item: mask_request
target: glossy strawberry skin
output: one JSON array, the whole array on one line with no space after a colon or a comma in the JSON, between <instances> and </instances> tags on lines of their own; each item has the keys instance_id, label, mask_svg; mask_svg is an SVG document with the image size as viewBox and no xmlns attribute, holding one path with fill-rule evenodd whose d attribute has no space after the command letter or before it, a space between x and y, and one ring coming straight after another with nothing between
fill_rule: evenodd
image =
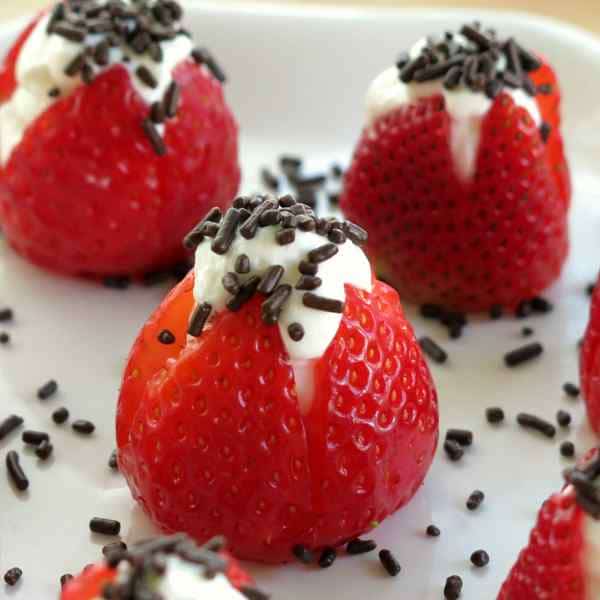
<instances>
[{"instance_id":1,"label":"glossy strawberry skin","mask_svg":"<svg viewBox=\"0 0 600 600\"><path fill-rule=\"evenodd\" d=\"M584 542L582 523L585 513L578 507L573 493L563 492L551 497L541 508L536 525L530 535L529 545L521 552L515 565L501 589L498 600L586 600L585 581L582 559Z\"/></svg>"},{"instance_id":2,"label":"glossy strawberry skin","mask_svg":"<svg viewBox=\"0 0 600 600\"><path fill-rule=\"evenodd\" d=\"M115 580L117 574L115 570L108 567L104 562L85 568L81 574L69 582L64 588L61 593L61 600L96 600L100 595L105 585ZM232 585L237 589L254 585L254 581L241 567L238 563L227 554L223 554L229 561L227 572L227 576Z\"/></svg>"},{"instance_id":3,"label":"glossy strawberry skin","mask_svg":"<svg viewBox=\"0 0 600 600\"><path fill-rule=\"evenodd\" d=\"M187 319L193 304L191 275L174 290L142 331L130 355L119 402L117 428L120 466L134 495L154 521L167 531L183 530L202 542L218 531L226 535L233 553L241 558L274 563L290 560L292 546L301 543L313 549L339 544L366 531L410 500L423 480L433 458L438 436L437 400L430 374L393 290L378 282L372 295L348 287L345 313L336 338L315 366L315 397L307 415L299 413L292 368L285 354L278 327L264 325L260 319L260 299L253 300L239 313L220 313L199 340L185 344ZM164 327L176 334L176 345L161 348L155 338Z\"/></svg>"},{"instance_id":4,"label":"glossy strawberry skin","mask_svg":"<svg viewBox=\"0 0 600 600\"><path fill-rule=\"evenodd\" d=\"M419 303L431 302L462 311L485 311L497 303L511 308L543 291L558 277L568 252L567 214L570 198L569 171L564 157L559 127L560 92L556 86L553 95L540 102L542 117L554 123L547 146L526 110L516 106L508 94L500 94L483 122L476 173L472 181L463 181L456 173L450 145L451 122L441 96L424 99L415 104L399 108L380 118L374 125L374 131L366 130L358 144L351 167L347 174L341 206L346 216L368 230L370 239L369 253L382 277L394 285L403 299Z\"/></svg>"},{"instance_id":5,"label":"glossy strawberry skin","mask_svg":"<svg viewBox=\"0 0 600 600\"><path fill-rule=\"evenodd\" d=\"M588 418L592 427L596 433L600 433L600 285L596 285L593 297L589 322L581 351L580 364L580 373L582 392L586 402Z\"/></svg>"},{"instance_id":6,"label":"glossy strawberry skin","mask_svg":"<svg viewBox=\"0 0 600 600\"><path fill-rule=\"evenodd\" d=\"M0 168L0 222L8 240L16 251L38 265L67 274L82 275L138 274L171 265L185 257L181 239L212 206L226 207L236 193L240 178L237 142L237 125L225 102L221 85L204 68L187 59L174 70L174 77L181 89L181 101L177 117L167 122L165 137L168 154L162 157L157 155L142 131L141 122L148 116L149 108L132 86L126 70L120 66L111 67L88 86L82 86L66 97L58 100L31 125L4 168ZM9 90L11 77L10 56L3 77Z\"/></svg>"}]
</instances>

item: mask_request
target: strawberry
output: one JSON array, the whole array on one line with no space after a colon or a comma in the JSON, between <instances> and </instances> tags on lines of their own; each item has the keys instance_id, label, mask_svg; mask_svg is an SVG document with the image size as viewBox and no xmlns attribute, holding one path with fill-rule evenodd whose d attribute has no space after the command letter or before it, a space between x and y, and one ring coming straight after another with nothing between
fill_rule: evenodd
<instances>
[{"instance_id":1,"label":"strawberry","mask_svg":"<svg viewBox=\"0 0 600 600\"><path fill-rule=\"evenodd\" d=\"M582 531L583 512L576 503L575 496L572 492L566 491L554 495L542 505L535 527L531 533L528 546L521 552L515 565L501 589L497 600L585 600L585 582L582 553L584 543Z\"/></svg>"},{"instance_id":2,"label":"strawberry","mask_svg":"<svg viewBox=\"0 0 600 600\"><path fill-rule=\"evenodd\" d=\"M369 530L409 501L421 484L434 456L438 433L437 399L430 373L394 290L376 280L370 292L347 284L340 326L323 354L309 363L315 381L309 407L303 411L296 385L295 364L287 352L279 329L268 320L259 293L235 312L220 310L214 313L199 338L187 337L189 317L194 305L194 274L190 274L167 298L143 328L131 351L118 404L117 433L120 467L134 495L154 522L167 531L185 531L200 542L223 531L236 557L272 563L290 561L293 548L300 545L312 551L338 545ZM160 344L161 332L167 330L174 335L175 343ZM248 254L250 264L258 264L258 257Z\"/></svg>"},{"instance_id":3,"label":"strawberry","mask_svg":"<svg viewBox=\"0 0 600 600\"><path fill-rule=\"evenodd\" d=\"M382 112L362 134L346 177L341 206L346 216L370 232L369 252L381 276L394 285L404 300L438 304L450 309L478 312L499 304L510 309L545 290L559 275L568 252L567 215L571 191L560 128L560 90L551 66L528 54L528 67L539 67L517 79L525 89L544 84L536 99L541 121L550 127L538 128L528 110L517 104L500 79L490 80L491 105L482 120L472 176L466 177L458 170L453 135L457 121L440 90L455 86L457 95L470 93L474 103L481 92L483 73L472 81L472 88L451 78L462 73L462 67L454 67L437 89L425 82L423 90L434 90ZM491 61L489 50L479 48L473 55L478 60ZM507 45L488 38L497 52L504 52ZM464 154L467 144L458 145L459 154ZM407 83L418 91L420 83Z\"/></svg>"},{"instance_id":4,"label":"strawberry","mask_svg":"<svg viewBox=\"0 0 600 600\"><path fill-rule=\"evenodd\" d=\"M529 539L529 544L521 553L499 593L498 600L586 600L594 596L589 588L595 580L595 567L589 568L597 552L598 544L594 537L597 533L597 524L590 530L586 521L600 518L600 505L597 500L598 478L600 471L600 455L597 447L584 456L576 468L566 471L565 476L567 483L562 491L553 495L543 504Z\"/></svg>"},{"instance_id":5,"label":"strawberry","mask_svg":"<svg viewBox=\"0 0 600 600\"><path fill-rule=\"evenodd\" d=\"M592 300L591 314L581 351L580 364L580 373L583 395L586 401L588 418L592 427L596 432L600 434L600 285L596 285Z\"/></svg>"},{"instance_id":6,"label":"strawberry","mask_svg":"<svg viewBox=\"0 0 600 600\"><path fill-rule=\"evenodd\" d=\"M100 597L106 586L113 585L119 576L120 583L125 583L130 571L124 570L120 577L116 568L106 562L86 566L81 574L70 581L63 587L60 600L95 600ZM238 590L254 590L254 581L228 553L221 551L220 555L226 562L225 574L232 587ZM193 567L198 570L199 578L202 572L197 564ZM164 560L168 557L169 553L159 554ZM148 553L148 558L153 558L154 554ZM157 539L152 541L159 543L163 540ZM170 600L166 596L164 600ZM145 590L138 590L140 593Z\"/></svg>"},{"instance_id":7,"label":"strawberry","mask_svg":"<svg viewBox=\"0 0 600 600\"><path fill-rule=\"evenodd\" d=\"M142 126L151 109L135 88L123 64L115 63L100 71L88 85L82 84L57 99L31 123L5 165L0 168L0 221L7 239L16 251L38 265L71 275L135 275L169 266L186 257L180 239L211 205L225 207L237 190L240 178L238 163L237 125L224 99L221 83L208 69L189 58L179 63L171 75L181 91L176 115L165 122L163 138L167 153L161 157ZM24 36L7 57L0 79L0 97L8 98L14 88L14 65Z\"/></svg>"}]
</instances>

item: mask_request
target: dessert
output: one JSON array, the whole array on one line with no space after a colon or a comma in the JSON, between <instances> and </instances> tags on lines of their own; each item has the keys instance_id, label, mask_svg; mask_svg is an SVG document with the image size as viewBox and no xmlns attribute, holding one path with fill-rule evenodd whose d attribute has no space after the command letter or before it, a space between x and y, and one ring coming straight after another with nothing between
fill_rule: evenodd
<instances>
[{"instance_id":1,"label":"dessert","mask_svg":"<svg viewBox=\"0 0 600 600\"><path fill-rule=\"evenodd\" d=\"M535 527L531 533L528 546L522 551L501 590L497 600L586 600L600 597L600 574L598 560L598 552L600 548L600 505L599 500L600 452L596 449L589 453L580 466L565 472L566 485L562 491L551 496L541 508Z\"/></svg>"},{"instance_id":2,"label":"dessert","mask_svg":"<svg viewBox=\"0 0 600 600\"><path fill-rule=\"evenodd\" d=\"M312 210L289 195L278 199L270 196L239 197L224 215L216 208L186 237L186 245L196 248L196 269L171 293L145 325L133 347L125 371L116 418L120 468L136 498L155 523L167 531L184 531L202 542L219 531L227 535L232 553L241 558L276 563L298 557L308 562L316 551L335 547L371 529L410 500L420 486L431 464L438 438L437 398L430 373L395 291L375 279L360 246L367 234L353 223L316 218Z\"/></svg>"},{"instance_id":3,"label":"dessert","mask_svg":"<svg viewBox=\"0 0 600 600\"><path fill-rule=\"evenodd\" d=\"M590 319L581 350L580 370L582 393L585 398L589 422L596 433L600 433L600 286L596 285L593 293Z\"/></svg>"},{"instance_id":4,"label":"dessert","mask_svg":"<svg viewBox=\"0 0 600 600\"><path fill-rule=\"evenodd\" d=\"M244 598L267 599L267 595L254 588L252 580L229 556L221 551L222 541L218 539L213 540L204 547L199 547L191 540L182 534L159 538L138 544L129 551L114 551L101 563L87 567L81 574L64 585L60 600L82 600L152 598L160 598L164 600L190 600L197 598L231 600L240 600Z\"/></svg>"},{"instance_id":5,"label":"dessert","mask_svg":"<svg viewBox=\"0 0 600 600\"><path fill-rule=\"evenodd\" d=\"M8 241L17 252L37 264L66 274L99 276L136 275L166 267L186 257L180 243L182 237L212 205L224 207L237 190L240 176L237 153L237 126L222 93L223 73L207 49L195 48L189 34L182 26L183 11L175 0L76 0L62 1L36 19L21 36L8 55L0 73L0 223Z\"/></svg>"},{"instance_id":6,"label":"dessert","mask_svg":"<svg viewBox=\"0 0 600 600\"><path fill-rule=\"evenodd\" d=\"M367 96L367 122L347 175L340 205L345 215L371 233L368 250L381 277L395 286L404 300L438 304L448 309L477 312L500 306L510 309L542 292L559 276L568 251L567 216L571 192L560 127L560 89L552 67L542 58L528 51L512 38L505 40L479 24L463 26L459 32L421 40L391 68L374 80Z\"/></svg>"}]
</instances>

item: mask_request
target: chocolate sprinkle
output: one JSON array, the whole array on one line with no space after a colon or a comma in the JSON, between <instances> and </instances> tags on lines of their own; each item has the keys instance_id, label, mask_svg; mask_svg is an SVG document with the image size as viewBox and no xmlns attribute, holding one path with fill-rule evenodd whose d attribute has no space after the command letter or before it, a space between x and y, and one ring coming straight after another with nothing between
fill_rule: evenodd
<instances>
[{"instance_id":1,"label":"chocolate sprinkle","mask_svg":"<svg viewBox=\"0 0 600 600\"><path fill-rule=\"evenodd\" d=\"M394 577L398 575L401 571L401 566L390 550L384 549L379 552L379 558L381 563L385 570L390 576Z\"/></svg>"},{"instance_id":2,"label":"chocolate sprinkle","mask_svg":"<svg viewBox=\"0 0 600 600\"><path fill-rule=\"evenodd\" d=\"M356 538L348 542L346 549L347 554L352 555L359 555L368 553L374 551L377 547L377 543L373 540L364 540Z\"/></svg>"},{"instance_id":3,"label":"chocolate sprinkle","mask_svg":"<svg viewBox=\"0 0 600 600\"><path fill-rule=\"evenodd\" d=\"M523 364L540 356L543 352L543 346L539 343L533 343L513 350L505 355L504 360L507 367L514 367Z\"/></svg>"},{"instance_id":4,"label":"chocolate sprinkle","mask_svg":"<svg viewBox=\"0 0 600 600\"><path fill-rule=\"evenodd\" d=\"M447 361L448 357L447 353L433 340L426 336L419 339L419 344L424 353L435 362L439 364L443 364Z\"/></svg>"},{"instance_id":5,"label":"chocolate sprinkle","mask_svg":"<svg viewBox=\"0 0 600 600\"><path fill-rule=\"evenodd\" d=\"M295 241L295 229L284 229L277 232L276 236L276 240L279 245L289 245Z\"/></svg>"},{"instance_id":6,"label":"chocolate sprinkle","mask_svg":"<svg viewBox=\"0 0 600 600\"><path fill-rule=\"evenodd\" d=\"M6 332L0 332L0 345L7 345L10 341L10 335Z\"/></svg>"},{"instance_id":7,"label":"chocolate sprinkle","mask_svg":"<svg viewBox=\"0 0 600 600\"><path fill-rule=\"evenodd\" d=\"M109 457L108 464L109 468L113 470L118 470L118 457L117 450L113 450L110 455Z\"/></svg>"},{"instance_id":8,"label":"chocolate sprinkle","mask_svg":"<svg viewBox=\"0 0 600 600\"><path fill-rule=\"evenodd\" d=\"M454 441L464 447L467 446L471 446L473 442L473 432L468 430L458 429L449 429L446 434L446 440Z\"/></svg>"},{"instance_id":9,"label":"chocolate sprinkle","mask_svg":"<svg viewBox=\"0 0 600 600\"><path fill-rule=\"evenodd\" d=\"M226 76L224 72L218 64L210 52L205 48L197 48L192 51L192 57L197 64L206 66L213 76L221 83L226 83Z\"/></svg>"},{"instance_id":10,"label":"chocolate sprinkle","mask_svg":"<svg viewBox=\"0 0 600 600\"><path fill-rule=\"evenodd\" d=\"M308 256L308 260L313 263L318 264L323 262L331 258L336 255L339 251L338 246L332 243L328 243L313 250L309 252Z\"/></svg>"},{"instance_id":11,"label":"chocolate sprinkle","mask_svg":"<svg viewBox=\"0 0 600 600\"><path fill-rule=\"evenodd\" d=\"M563 441L560 446L560 455L566 458L571 458L575 456L575 447L573 443L569 441Z\"/></svg>"},{"instance_id":12,"label":"chocolate sprinkle","mask_svg":"<svg viewBox=\"0 0 600 600\"><path fill-rule=\"evenodd\" d=\"M142 128L152 146L154 150L158 156L162 156L166 155L167 151L166 146L155 125L150 118L147 118L142 121Z\"/></svg>"},{"instance_id":13,"label":"chocolate sprinkle","mask_svg":"<svg viewBox=\"0 0 600 600\"><path fill-rule=\"evenodd\" d=\"M23 425L24 421L22 417L15 415L11 415L0 422L0 442L17 429Z\"/></svg>"},{"instance_id":14,"label":"chocolate sprinkle","mask_svg":"<svg viewBox=\"0 0 600 600\"><path fill-rule=\"evenodd\" d=\"M322 552L318 561L318 565L322 568L327 568L331 567L337 558L337 554L335 548L325 548Z\"/></svg>"},{"instance_id":15,"label":"chocolate sprinkle","mask_svg":"<svg viewBox=\"0 0 600 600\"><path fill-rule=\"evenodd\" d=\"M322 284L322 280L318 277L309 275L302 275L296 284L295 289L299 290L312 291L319 288Z\"/></svg>"},{"instance_id":16,"label":"chocolate sprinkle","mask_svg":"<svg viewBox=\"0 0 600 600\"><path fill-rule=\"evenodd\" d=\"M337 313L343 313L344 305L342 301L335 299L327 298L307 291L302 298L303 305L307 307L326 312Z\"/></svg>"},{"instance_id":17,"label":"chocolate sprinkle","mask_svg":"<svg viewBox=\"0 0 600 600\"><path fill-rule=\"evenodd\" d=\"M38 458L43 461L47 460L53 452L53 445L47 440L45 440L36 448L35 453Z\"/></svg>"},{"instance_id":18,"label":"chocolate sprinkle","mask_svg":"<svg viewBox=\"0 0 600 600\"><path fill-rule=\"evenodd\" d=\"M559 410L556 417L557 421L557 422L560 426L564 428L568 427L571 423L572 419L571 415L567 412L563 410Z\"/></svg>"},{"instance_id":19,"label":"chocolate sprinkle","mask_svg":"<svg viewBox=\"0 0 600 600\"><path fill-rule=\"evenodd\" d=\"M234 208L230 208L226 213L224 217L218 233L212 243L211 248L214 253L220 255L227 253L235 237L237 228L240 221L240 211Z\"/></svg>"},{"instance_id":20,"label":"chocolate sprinkle","mask_svg":"<svg viewBox=\"0 0 600 600\"><path fill-rule=\"evenodd\" d=\"M446 600L458 600L461 595L463 587L463 582L461 578L457 575L453 575L447 578L444 589L444 596Z\"/></svg>"},{"instance_id":21,"label":"chocolate sprinkle","mask_svg":"<svg viewBox=\"0 0 600 600\"><path fill-rule=\"evenodd\" d=\"M104 535L113 536L119 535L121 528L120 522L116 520L98 517L95 517L90 520L89 527L91 532Z\"/></svg>"},{"instance_id":22,"label":"chocolate sprinkle","mask_svg":"<svg viewBox=\"0 0 600 600\"><path fill-rule=\"evenodd\" d=\"M288 333L290 337L293 341L298 342L302 340L305 334L303 326L299 323L293 323L288 326Z\"/></svg>"},{"instance_id":23,"label":"chocolate sprinkle","mask_svg":"<svg viewBox=\"0 0 600 600\"><path fill-rule=\"evenodd\" d=\"M212 306L208 303L204 303L195 307L195 308L192 314L188 328L188 335L195 337L199 337L201 334L212 310Z\"/></svg>"},{"instance_id":24,"label":"chocolate sprinkle","mask_svg":"<svg viewBox=\"0 0 600 600\"><path fill-rule=\"evenodd\" d=\"M441 533L440 529L436 526L432 524L427 527L426 532L427 536L432 537L438 537L442 534Z\"/></svg>"},{"instance_id":25,"label":"chocolate sprinkle","mask_svg":"<svg viewBox=\"0 0 600 600\"><path fill-rule=\"evenodd\" d=\"M43 442L49 440L49 435L44 432L35 431L31 430L25 430L22 435L22 439L23 443L30 445L39 446Z\"/></svg>"},{"instance_id":26,"label":"chocolate sprinkle","mask_svg":"<svg viewBox=\"0 0 600 600\"><path fill-rule=\"evenodd\" d=\"M489 564L490 559L488 553L484 550L478 550L473 552L470 558L471 562L475 567L480 568L484 567Z\"/></svg>"},{"instance_id":27,"label":"chocolate sprinkle","mask_svg":"<svg viewBox=\"0 0 600 600\"><path fill-rule=\"evenodd\" d=\"M60 578L60 582L61 588L65 587L68 583L74 579L74 577L72 574L66 573L67 574L63 574Z\"/></svg>"},{"instance_id":28,"label":"chocolate sprinkle","mask_svg":"<svg viewBox=\"0 0 600 600\"><path fill-rule=\"evenodd\" d=\"M456 462L462 458L464 454L464 450L462 446L458 442L451 440L446 440L443 447L448 457L451 461Z\"/></svg>"},{"instance_id":29,"label":"chocolate sprinkle","mask_svg":"<svg viewBox=\"0 0 600 600\"><path fill-rule=\"evenodd\" d=\"M235 268L236 273L241 274L246 274L250 272L251 268L251 264L249 259L247 255L241 253L236 259L234 268Z\"/></svg>"},{"instance_id":30,"label":"chocolate sprinkle","mask_svg":"<svg viewBox=\"0 0 600 600\"><path fill-rule=\"evenodd\" d=\"M58 383L54 380L50 380L38 389L37 394L38 399L42 400L46 400L55 395L58 389Z\"/></svg>"},{"instance_id":31,"label":"chocolate sprinkle","mask_svg":"<svg viewBox=\"0 0 600 600\"><path fill-rule=\"evenodd\" d=\"M315 276L318 272L318 265L307 261L301 261L298 268L300 273L304 275Z\"/></svg>"},{"instance_id":32,"label":"chocolate sprinkle","mask_svg":"<svg viewBox=\"0 0 600 600\"><path fill-rule=\"evenodd\" d=\"M28 489L29 485L29 481L20 464L19 454L15 451L9 451L6 456L6 464L8 473L15 487L20 491L24 491Z\"/></svg>"},{"instance_id":33,"label":"chocolate sprinkle","mask_svg":"<svg viewBox=\"0 0 600 600\"><path fill-rule=\"evenodd\" d=\"M12 587L16 585L22 577L23 573L21 569L17 567L15 567L8 570L4 575L4 580L7 585Z\"/></svg>"},{"instance_id":34,"label":"chocolate sprinkle","mask_svg":"<svg viewBox=\"0 0 600 600\"><path fill-rule=\"evenodd\" d=\"M227 302L227 308L232 312L237 312L252 298L257 289L261 279L257 276L253 276L245 282L240 288L240 290L237 295Z\"/></svg>"},{"instance_id":35,"label":"chocolate sprinkle","mask_svg":"<svg viewBox=\"0 0 600 600\"><path fill-rule=\"evenodd\" d=\"M491 407L486 410L486 417L487 421L491 424L497 424L503 422L505 417L503 409L496 407Z\"/></svg>"},{"instance_id":36,"label":"chocolate sprinkle","mask_svg":"<svg viewBox=\"0 0 600 600\"><path fill-rule=\"evenodd\" d=\"M526 413L519 413L517 417L517 423L524 428L533 430L538 432L549 438L553 438L556 434L556 429L554 425L537 416Z\"/></svg>"},{"instance_id":37,"label":"chocolate sprinkle","mask_svg":"<svg viewBox=\"0 0 600 600\"><path fill-rule=\"evenodd\" d=\"M467 500L466 505L467 509L471 511L477 510L483 502L485 498L485 494L480 490L476 490L472 492Z\"/></svg>"},{"instance_id":38,"label":"chocolate sprinkle","mask_svg":"<svg viewBox=\"0 0 600 600\"><path fill-rule=\"evenodd\" d=\"M261 312L263 322L271 326L277 322L283 306L289 298L292 292L292 286L284 284L277 287L273 293L269 297L262 305Z\"/></svg>"},{"instance_id":39,"label":"chocolate sprinkle","mask_svg":"<svg viewBox=\"0 0 600 600\"><path fill-rule=\"evenodd\" d=\"M83 435L91 435L95 430L95 425L91 421L87 420L80 419L73 422L72 425L72 429L76 432Z\"/></svg>"},{"instance_id":40,"label":"chocolate sprinkle","mask_svg":"<svg viewBox=\"0 0 600 600\"><path fill-rule=\"evenodd\" d=\"M579 397L580 393L580 388L574 384L569 382L568 382L563 385L563 390L566 395L572 398L576 398Z\"/></svg>"},{"instance_id":41,"label":"chocolate sprinkle","mask_svg":"<svg viewBox=\"0 0 600 600\"><path fill-rule=\"evenodd\" d=\"M258 292L265 295L271 295L277 287L284 273L284 268L279 265L272 265L266 272L258 288Z\"/></svg>"}]
</instances>

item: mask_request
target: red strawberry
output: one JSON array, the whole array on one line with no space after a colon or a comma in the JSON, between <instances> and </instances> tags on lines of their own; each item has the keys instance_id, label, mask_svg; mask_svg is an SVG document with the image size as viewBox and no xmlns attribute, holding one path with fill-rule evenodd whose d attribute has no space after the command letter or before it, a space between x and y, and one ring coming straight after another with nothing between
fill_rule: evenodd
<instances>
[{"instance_id":1,"label":"red strawberry","mask_svg":"<svg viewBox=\"0 0 600 600\"><path fill-rule=\"evenodd\" d=\"M586 401L588 418L592 427L596 432L600 434L600 285L596 285L592 300L591 315L581 352L580 372L583 395Z\"/></svg>"},{"instance_id":2,"label":"red strawberry","mask_svg":"<svg viewBox=\"0 0 600 600\"><path fill-rule=\"evenodd\" d=\"M237 557L269 562L288 561L293 547L300 543L313 550L340 544L368 530L409 501L419 487L432 461L438 434L437 399L429 371L394 291L377 281L371 294L347 285L344 314L337 335L315 366L315 393L309 414L300 414L293 372L278 327L262 323L260 298L255 297L238 312L217 312L198 339L187 340L187 323L194 303L192 274L171 293L143 329L131 352L119 401L117 427L120 466L136 499L155 522L168 531L184 531L201 541L223 531ZM173 345L161 345L156 338L166 328L177 338Z\"/></svg>"},{"instance_id":3,"label":"red strawberry","mask_svg":"<svg viewBox=\"0 0 600 600\"><path fill-rule=\"evenodd\" d=\"M598 448L594 448L584 456L576 468L567 473L567 485L562 491L551 496L542 506L536 524L531 533L528 546L522 551L501 589L498 600L586 600L592 597L587 585L596 575L588 570L589 557L585 554L588 549L595 553L598 545L593 537L590 542L586 529L586 520L592 518L587 513L593 514L597 520L600 511L596 501L588 498L597 498L597 479L600 472L600 454Z\"/></svg>"},{"instance_id":4,"label":"red strawberry","mask_svg":"<svg viewBox=\"0 0 600 600\"><path fill-rule=\"evenodd\" d=\"M237 156L237 125L225 102L221 85L205 68L198 66L190 59L179 64L172 75L182 91L177 117L167 120L164 138L168 151L166 156L158 156L142 130L141 122L148 117L149 108L135 90L124 67L116 64L103 72L89 85L82 85L72 93L56 101L29 127L4 168L0 168L0 222L10 244L21 254L39 265L65 273L77 275L138 274L170 265L185 257L180 239L212 205L225 207L237 190L240 177ZM0 94L6 98L14 86L15 49L8 57L0 82Z\"/></svg>"},{"instance_id":5,"label":"red strawberry","mask_svg":"<svg viewBox=\"0 0 600 600\"><path fill-rule=\"evenodd\" d=\"M584 542L582 526L584 512L578 505L572 490L553 495L541 508L536 525L530 535L529 545L522 551L501 590L497 600L586 600L584 571L582 557Z\"/></svg>"},{"instance_id":6,"label":"red strawberry","mask_svg":"<svg viewBox=\"0 0 600 600\"><path fill-rule=\"evenodd\" d=\"M370 232L369 252L382 276L396 287L403 299L421 303L434 303L457 310L484 311L497 304L513 309L520 301L537 295L559 276L568 251L567 213L570 199L569 171L564 156L560 128L560 93L552 68L546 64L531 75L536 83L552 84L551 95L537 97L542 118L551 125L547 144L526 109L516 105L508 93L498 95L483 121L475 175L468 181L457 174L450 142L452 121L440 94L395 109L380 117L361 137L346 179L341 205L346 216Z\"/></svg>"},{"instance_id":7,"label":"red strawberry","mask_svg":"<svg viewBox=\"0 0 600 600\"><path fill-rule=\"evenodd\" d=\"M106 563L102 562L85 568L80 575L76 577L64 586L61 595L61 600L95 600L101 596L102 591L106 585L114 582L117 576L116 569L109 567ZM221 554L228 562L226 576L233 587L239 590L245 588L252 588L254 585L254 581L241 567L235 560L226 553L222 552Z\"/></svg>"}]
</instances>

